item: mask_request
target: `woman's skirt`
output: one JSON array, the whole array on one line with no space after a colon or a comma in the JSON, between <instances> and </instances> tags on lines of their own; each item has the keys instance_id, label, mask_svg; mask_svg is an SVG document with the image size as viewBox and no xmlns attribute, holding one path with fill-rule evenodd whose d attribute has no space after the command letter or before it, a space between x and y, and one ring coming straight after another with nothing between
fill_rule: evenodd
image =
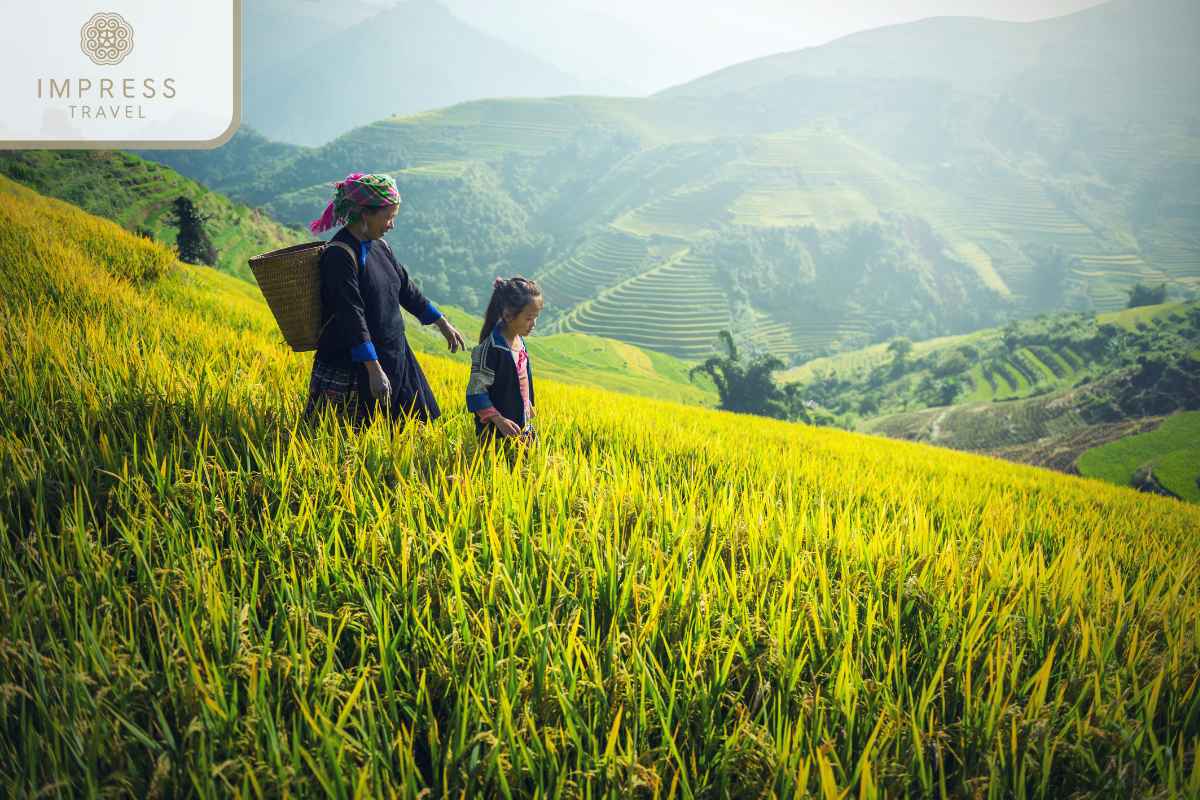
<instances>
[{"instance_id":1,"label":"woman's skirt","mask_svg":"<svg viewBox=\"0 0 1200 800\"><path fill-rule=\"evenodd\" d=\"M365 363L351 361L349 350L341 348L319 348L315 354L305 414L310 418L328 408L341 418L357 426L368 422L384 409L384 403L372 397ZM377 357L393 388L386 409L392 418L411 417L424 421L433 421L442 414L424 373L408 345L403 335L391 342L375 345Z\"/></svg>"}]
</instances>

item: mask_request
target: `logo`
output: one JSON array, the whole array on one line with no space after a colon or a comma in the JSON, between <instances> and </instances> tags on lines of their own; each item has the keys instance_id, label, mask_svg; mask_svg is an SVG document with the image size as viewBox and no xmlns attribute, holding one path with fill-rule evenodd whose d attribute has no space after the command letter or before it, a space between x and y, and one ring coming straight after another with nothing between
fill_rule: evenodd
<instances>
[{"instance_id":1,"label":"logo","mask_svg":"<svg viewBox=\"0 0 1200 800\"><path fill-rule=\"evenodd\" d=\"M112 65L120 63L133 49L133 29L118 13L97 13L81 28L81 49L96 65Z\"/></svg>"}]
</instances>

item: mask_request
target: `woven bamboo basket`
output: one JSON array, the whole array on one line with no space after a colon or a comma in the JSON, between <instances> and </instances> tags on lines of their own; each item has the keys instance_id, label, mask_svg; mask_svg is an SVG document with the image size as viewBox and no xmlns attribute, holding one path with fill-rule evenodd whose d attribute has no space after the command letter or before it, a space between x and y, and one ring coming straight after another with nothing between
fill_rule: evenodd
<instances>
[{"instance_id":1,"label":"woven bamboo basket","mask_svg":"<svg viewBox=\"0 0 1200 800\"><path fill-rule=\"evenodd\" d=\"M293 246L251 257L249 265L287 343L296 352L315 351L321 330L321 307L318 262L327 244L323 242L312 242Z\"/></svg>"}]
</instances>

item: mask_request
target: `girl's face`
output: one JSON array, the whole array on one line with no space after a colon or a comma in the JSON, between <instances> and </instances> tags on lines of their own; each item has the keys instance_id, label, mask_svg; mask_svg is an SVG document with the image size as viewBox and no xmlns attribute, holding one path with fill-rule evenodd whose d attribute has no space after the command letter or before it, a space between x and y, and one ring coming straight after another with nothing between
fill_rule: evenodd
<instances>
[{"instance_id":1,"label":"girl's face","mask_svg":"<svg viewBox=\"0 0 1200 800\"><path fill-rule=\"evenodd\" d=\"M543 300L539 298L527 304L515 317L507 308L503 311L506 324L506 331L513 335L527 336L534 330L537 318L543 306Z\"/></svg>"}]
</instances>

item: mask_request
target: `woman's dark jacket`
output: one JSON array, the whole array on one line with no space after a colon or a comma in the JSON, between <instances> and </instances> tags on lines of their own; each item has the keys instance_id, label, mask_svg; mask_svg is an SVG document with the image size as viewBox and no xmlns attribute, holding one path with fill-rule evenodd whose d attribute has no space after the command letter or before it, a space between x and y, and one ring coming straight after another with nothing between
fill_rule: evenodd
<instances>
[{"instance_id":1,"label":"woman's dark jacket","mask_svg":"<svg viewBox=\"0 0 1200 800\"><path fill-rule=\"evenodd\" d=\"M436 419L440 412L427 381L406 340L402 308L415 316L423 324L430 324L442 316L414 283L383 240L362 243L344 227L330 241L344 243L360 256L355 260L344 248L332 244L326 248L319 261L323 329L318 341L316 359L329 367L356 370L359 397L370 400L371 396L368 374L364 362L377 359L391 385L390 409L393 415L412 412L424 420Z\"/></svg>"},{"instance_id":2,"label":"woman's dark jacket","mask_svg":"<svg viewBox=\"0 0 1200 800\"><path fill-rule=\"evenodd\" d=\"M524 430L530 422L526 418L517 369L512 352L497 326L487 338L473 349L471 369L466 395L467 408L471 413L494 406L500 415L515 423ZM530 361L526 359L525 363L529 392L530 407L534 406L535 399ZM475 426L477 436L494 431L494 426L476 416Z\"/></svg>"}]
</instances>

